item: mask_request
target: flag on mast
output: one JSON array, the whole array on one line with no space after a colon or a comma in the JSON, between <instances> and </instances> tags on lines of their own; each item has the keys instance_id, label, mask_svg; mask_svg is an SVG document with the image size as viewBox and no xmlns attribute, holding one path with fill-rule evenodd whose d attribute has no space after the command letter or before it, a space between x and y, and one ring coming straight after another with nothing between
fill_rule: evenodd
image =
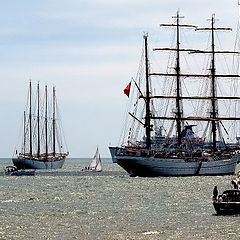
<instances>
[{"instance_id":1,"label":"flag on mast","mask_svg":"<svg viewBox=\"0 0 240 240\"><path fill-rule=\"evenodd\" d=\"M124 94L125 94L129 97L131 85L131 81L124 90Z\"/></svg>"}]
</instances>

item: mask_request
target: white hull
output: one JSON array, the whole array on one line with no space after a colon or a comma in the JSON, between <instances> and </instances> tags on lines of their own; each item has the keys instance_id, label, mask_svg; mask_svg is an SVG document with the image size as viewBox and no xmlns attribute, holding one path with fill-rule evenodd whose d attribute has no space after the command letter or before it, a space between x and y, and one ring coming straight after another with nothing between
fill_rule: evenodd
<instances>
[{"instance_id":1,"label":"white hull","mask_svg":"<svg viewBox=\"0 0 240 240\"><path fill-rule=\"evenodd\" d=\"M181 176L204 175L227 175L234 174L236 166L239 161L240 157L235 155L231 158L222 160L214 161L203 162L199 161L190 161L188 162L183 159L159 158L148 157L120 156L116 156L117 162L120 166L124 168L130 175L137 176Z\"/></svg>"},{"instance_id":2,"label":"white hull","mask_svg":"<svg viewBox=\"0 0 240 240\"><path fill-rule=\"evenodd\" d=\"M19 158L13 158L12 160L14 165L18 168L21 169L58 169L62 168L63 164L64 164L65 158L58 160L51 160L45 161L29 159Z\"/></svg>"}]
</instances>

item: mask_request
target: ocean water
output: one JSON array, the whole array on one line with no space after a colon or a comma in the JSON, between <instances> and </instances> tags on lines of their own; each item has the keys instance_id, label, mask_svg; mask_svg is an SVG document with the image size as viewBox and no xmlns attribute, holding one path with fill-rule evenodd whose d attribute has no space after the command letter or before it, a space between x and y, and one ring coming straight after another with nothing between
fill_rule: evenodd
<instances>
[{"instance_id":1,"label":"ocean water","mask_svg":"<svg viewBox=\"0 0 240 240\"><path fill-rule=\"evenodd\" d=\"M102 239L130 240L137 239L216 239L238 239L240 232L240 215L228 216L217 216L212 205L212 188L217 184L220 192L232 187L230 183L232 176L198 177L185 177L131 178L116 164L111 163L110 159L104 159L103 164L104 172L97 174L85 174L77 171L82 169L91 159L67 159L62 170L55 171L38 171L36 176L25 176L17 177L0 175L0 239L85 239L89 240ZM0 159L0 170L11 163L10 159Z\"/></svg>"}]
</instances>

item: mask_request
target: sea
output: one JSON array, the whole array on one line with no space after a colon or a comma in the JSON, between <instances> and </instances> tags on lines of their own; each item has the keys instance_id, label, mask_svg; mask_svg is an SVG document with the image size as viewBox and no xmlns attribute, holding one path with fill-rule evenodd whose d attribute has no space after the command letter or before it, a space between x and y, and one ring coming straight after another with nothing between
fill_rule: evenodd
<instances>
[{"instance_id":1,"label":"sea","mask_svg":"<svg viewBox=\"0 0 240 240\"><path fill-rule=\"evenodd\" d=\"M0 239L52 239L113 240L128 240L177 239L239 239L240 231L240 215L226 216L217 216L212 203L213 186L217 185L220 192L227 189L232 188L231 182L232 176L159 177L155 178L131 177L121 168L117 164L113 164L110 159L103 159L103 171L99 173L85 173L81 171L84 166L88 165L91 159L76 158L67 160L61 170L37 170L35 176L6 176L0 173ZM5 166L12 164L10 159L0 159L0 172L2 173Z\"/></svg>"}]
</instances>

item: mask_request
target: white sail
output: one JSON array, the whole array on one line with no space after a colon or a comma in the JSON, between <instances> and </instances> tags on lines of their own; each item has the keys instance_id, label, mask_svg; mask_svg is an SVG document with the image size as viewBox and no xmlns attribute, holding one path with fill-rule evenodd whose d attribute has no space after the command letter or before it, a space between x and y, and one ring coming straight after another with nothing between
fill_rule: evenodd
<instances>
[{"instance_id":1,"label":"white sail","mask_svg":"<svg viewBox=\"0 0 240 240\"><path fill-rule=\"evenodd\" d=\"M83 170L90 171L95 171L99 172L102 171L102 167L101 160L98 148L98 146L95 154L89 166L84 168Z\"/></svg>"},{"instance_id":2,"label":"white sail","mask_svg":"<svg viewBox=\"0 0 240 240\"><path fill-rule=\"evenodd\" d=\"M100 171L98 172L102 171L102 166L101 161L100 154L99 154L98 158L97 161L98 159L96 167L96 171Z\"/></svg>"},{"instance_id":3,"label":"white sail","mask_svg":"<svg viewBox=\"0 0 240 240\"><path fill-rule=\"evenodd\" d=\"M89 169L94 170L95 170L98 162L98 157L99 153L98 146L95 154L90 164Z\"/></svg>"}]
</instances>

